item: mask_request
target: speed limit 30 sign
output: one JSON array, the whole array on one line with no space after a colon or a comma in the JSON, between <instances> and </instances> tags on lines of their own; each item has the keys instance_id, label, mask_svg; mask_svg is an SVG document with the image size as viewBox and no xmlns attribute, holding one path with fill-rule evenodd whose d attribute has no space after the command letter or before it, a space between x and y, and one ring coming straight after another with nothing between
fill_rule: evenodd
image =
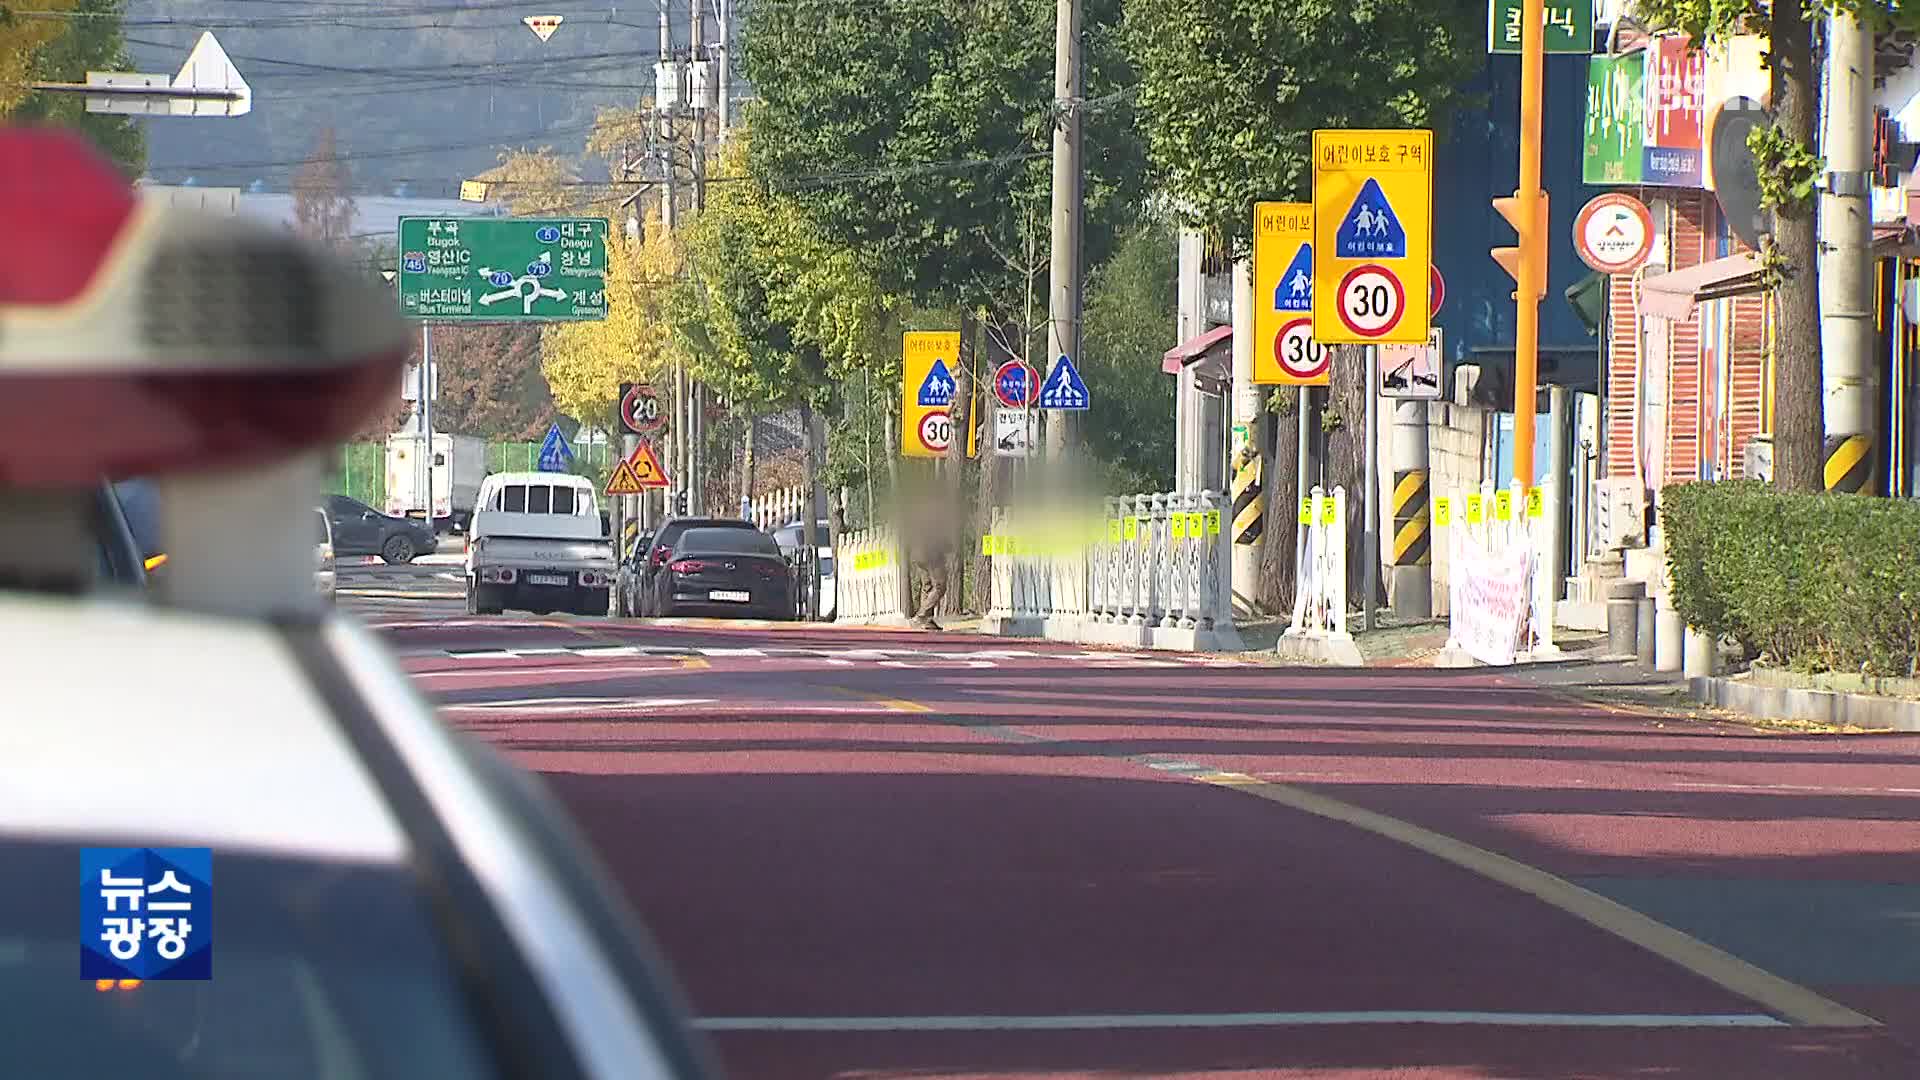
<instances>
[{"instance_id":1,"label":"speed limit 30 sign","mask_svg":"<svg viewBox=\"0 0 1920 1080\"><path fill-rule=\"evenodd\" d=\"M917 434L920 443L926 450L937 453L945 453L951 444L953 426L948 410L941 409L929 412L922 417L918 425Z\"/></svg>"},{"instance_id":2,"label":"speed limit 30 sign","mask_svg":"<svg viewBox=\"0 0 1920 1080\"><path fill-rule=\"evenodd\" d=\"M1278 376L1273 382L1283 385L1326 385L1329 381L1331 352L1314 339L1310 317L1304 315L1286 323L1275 337L1274 358Z\"/></svg>"},{"instance_id":3,"label":"speed limit 30 sign","mask_svg":"<svg viewBox=\"0 0 1920 1080\"><path fill-rule=\"evenodd\" d=\"M1386 267L1378 264L1365 264L1349 270L1339 283L1337 312L1342 326L1352 333L1363 338L1376 339L1389 335L1403 320L1406 313L1406 289L1398 276Z\"/></svg>"}]
</instances>

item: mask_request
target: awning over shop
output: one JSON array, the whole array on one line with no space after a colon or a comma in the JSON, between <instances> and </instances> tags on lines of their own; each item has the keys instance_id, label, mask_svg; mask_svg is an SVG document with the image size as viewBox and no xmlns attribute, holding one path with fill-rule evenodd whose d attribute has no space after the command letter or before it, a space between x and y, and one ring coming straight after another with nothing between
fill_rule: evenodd
<instances>
[{"instance_id":1,"label":"awning over shop","mask_svg":"<svg viewBox=\"0 0 1920 1080\"><path fill-rule=\"evenodd\" d=\"M1645 277L1641 282L1641 311L1646 315L1683 323L1690 317L1697 302L1756 293L1762 290L1760 258L1756 253L1747 252L1676 271Z\"/></svg>"},{"instance_id":2,"label":"awning over shop","mask_svg":"<svg viewBox=\"0 0 1920 1080\"><path fill-rule=\"evenodd\" d=\"M1178 375L1183 367L1203 359L1209 351L1225 344L1225 350L1230 352L1232 329L1230 325L1218 326L1163 353L1163 372Z\"/></svg>"}]
</instances>

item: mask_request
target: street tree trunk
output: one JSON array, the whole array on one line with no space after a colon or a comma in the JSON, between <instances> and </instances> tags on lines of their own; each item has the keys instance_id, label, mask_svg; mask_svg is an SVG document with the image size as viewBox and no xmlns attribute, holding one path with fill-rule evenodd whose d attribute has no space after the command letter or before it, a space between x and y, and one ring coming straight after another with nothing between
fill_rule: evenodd
<instances>
[{"instance_id":1,"label":"street tree trunk","mask_svg":"<svg viewBox=\"0 0 1920 1080\"><path fill-rule=\"evenodd\" d=\"M1365 442L1366 393L1368 389L1367 356L1363 346L1340 347L1332 363L1325 424L1327 428L1324 484L1330 494L1334 487L1344 487L1346 496L1347 588L1349 606L1358 607L1365 600L1365 525L1364 516L1366 447ZM1384 575L1379 575L1376 603L1385 603Z\"/></svg>"},{"instance_id":2,"label":"street tree trunk","mask_svg":"<svg viewBox=\"0 0 1920 1080\"><path fill-rule=\"evenodd\" d=\"M1774 242L1785 262L1783 279L1776 289L1774 351L1775 422L1774 426L1775 486L1783 490L1817 492L1823 489L1823 383L1815 200L1811 199L1775 209ZM1771 92L1776 124L1785 136L1809 148L1815 146L1815 71L1812 45L1813 31L1802 0L1774 0L1771 12Z\"/></svg>"},{"instance_id":3,"label":"street tree trunk","mask_svg":"<svg viewBox=\"0 0 1920 1080\"><path fill-rule=\"evenodd\" d=\"M1267 612L1282 613L1290 611L1297 582L1296 543L1297 508L1301 489L1298 476L1297 443L1306 389L1296 388L1285 395L1291 398L1290 411L1280 414L1269 414L1265 422L1274 432L1271 466L1263 480L1264 528L1260 542L1260 586L1254 597Z\"/></svg>"}]
</instances>

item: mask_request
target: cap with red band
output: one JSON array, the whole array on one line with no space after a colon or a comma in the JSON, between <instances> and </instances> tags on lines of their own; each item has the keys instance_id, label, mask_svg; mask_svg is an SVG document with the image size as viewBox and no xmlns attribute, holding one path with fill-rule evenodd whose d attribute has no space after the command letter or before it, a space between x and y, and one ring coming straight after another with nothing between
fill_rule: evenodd
<instances>
[{"instance_id":1,"label":"cap with red band","mask_svg":"<svg viewBox=\"0 0 1920 1080\"><path fill-rule=\"evenodd\" d=\"M275 457L347 438L394 394L411 338L391 299L344 262L268 225L144 202L113 166L76 135L50 130L0 130L0 234L8 239L8 257L0 266L0 484L17 487L72 487L123 476L160 474Z\"/></svg>"}]
</instances>

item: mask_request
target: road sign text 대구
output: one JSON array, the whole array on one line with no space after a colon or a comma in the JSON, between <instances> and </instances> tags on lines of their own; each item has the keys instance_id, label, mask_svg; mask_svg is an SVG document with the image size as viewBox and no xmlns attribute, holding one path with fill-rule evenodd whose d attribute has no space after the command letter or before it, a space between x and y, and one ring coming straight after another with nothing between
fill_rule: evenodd
<instances>
[{"instance_id":1,"label":"road sign text \ub300\uad6c","mask_svg":"<svg viewBox=\"0 0 1920 1080\"><path fill-rule=\"evenodd\" d=\"M1313 133L1313 261L1311 319L1312 339L1322 344L1425 343L1431 324L1433 132L1419 128L1384 130L1320 130Z\"/></svg>"},{"instance_id":2,"label":"road sign text \ub300\uad6c","mask_svg":"<svg viewBox=\"0 0 1920 1080\"><path fill-rule=\"evenodd\" d=\"M401 217L399 224L399 289L403 315L433 322L528 322L601 320L606 318L607 223L605 219L459 218Z\"/></svg>"},{"instance_id":3,"label":"road sign text \ub300\uad6c","mask_svg":"<svg viewBox=\"0 0 1920 1080\"><path fill-rule=\"evenodd\" d=\"M1329 380L1328 353L1311 334L1314 253L1313 244L1313 211L1312 204L1265 202L1255 204L1253 275L1254 308L1253 383L1265 385L1325 385Z\"/></svg>"}]
</instances>

